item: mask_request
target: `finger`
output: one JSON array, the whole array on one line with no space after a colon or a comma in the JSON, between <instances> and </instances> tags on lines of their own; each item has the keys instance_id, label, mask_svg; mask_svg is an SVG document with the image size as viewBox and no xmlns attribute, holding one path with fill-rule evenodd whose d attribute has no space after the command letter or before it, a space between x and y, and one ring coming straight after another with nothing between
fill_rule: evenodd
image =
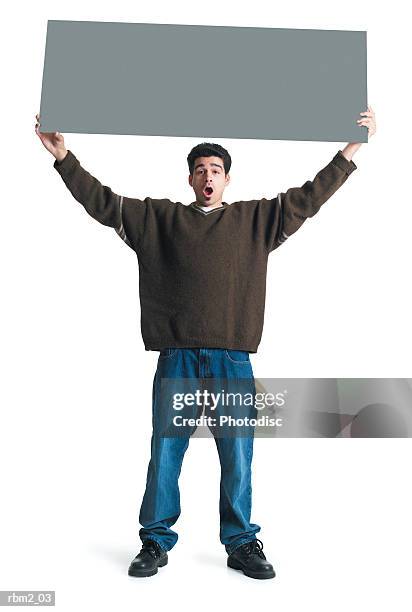
<instances>
[{"instance_id":1,"label":"finger","mask_svg":"<svg viewBox=\"0 0 412 612\"><path fill-rule=\"evenodd\" d=\"M368 111L363 112L359 113L360 115L364 115L369 116L369 117L373 115L373 113Z\"/></svg>"}]
</instances>

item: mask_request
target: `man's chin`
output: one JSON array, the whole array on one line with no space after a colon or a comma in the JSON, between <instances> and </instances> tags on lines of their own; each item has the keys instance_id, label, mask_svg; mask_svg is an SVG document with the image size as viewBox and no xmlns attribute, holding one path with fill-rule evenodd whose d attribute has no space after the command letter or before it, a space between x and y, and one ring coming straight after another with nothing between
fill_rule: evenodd
<instances>
[{"instance_id":1,"label":"man's chin","mask_svg":"<svg viewBox=\"0 0 412 612\"><path fill-rule=\"evenodd\" d=\"M201 198L199 198L199 200L203 206L207 206L215 203L215 200L212 198L207 198L202 194Z\"/></svg>"}]
</instances>

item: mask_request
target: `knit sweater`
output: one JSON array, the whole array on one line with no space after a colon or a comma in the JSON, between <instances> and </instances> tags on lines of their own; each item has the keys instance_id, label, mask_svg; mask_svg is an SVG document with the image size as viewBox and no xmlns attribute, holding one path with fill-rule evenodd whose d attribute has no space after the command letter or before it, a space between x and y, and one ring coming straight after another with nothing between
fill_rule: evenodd
<instances>
[{"instance_id":1,"label":"knit sweater","mask_svg":"<svg viewBox=\"0 0 412 612\"><path fill-rule=\"evenodd\" d=\"M136 254L139 268L139 288L141 311L141 333L146 350L160 350L170 347L201 347L243 350L256 353L261 339L264 317L268 256L300 228L307 218L314 216L320 208L346 180L357 166L352 161L348 161L339 150L330 162L318 172L312 181L308 180L300 187L293 187L271 199L264 198L247 201L239 201L204 211L194 201L188 205L166 199L154 199L147 197L142 200L118 195L87 172L70 150L61 162L55 161L54 166L73 196L96 221L112 228Z\"/></svg>"}]
</instances>

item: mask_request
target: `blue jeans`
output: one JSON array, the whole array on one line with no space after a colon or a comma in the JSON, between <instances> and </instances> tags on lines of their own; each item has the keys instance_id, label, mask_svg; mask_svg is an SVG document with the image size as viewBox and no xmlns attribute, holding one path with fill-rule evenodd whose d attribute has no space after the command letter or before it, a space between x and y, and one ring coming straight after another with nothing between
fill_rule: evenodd
<instances>
[{"instance_id":1,"label":"blue jeans","mask_svg":"<svg viewBox=\"0 0 412 612\"><path fill-rule=\"evenodd\" d=\"M151 458L148 466L146 486L138 520L142 526L139 532L142 541L149 539L156 541L163 549L170 550L177 543L178 535L171 528L180 516L180 496L178 482L184 455L189 445L190 434L173 437L164 437L164 430L161 425L163 416L167 408L160 392L161 379L188 379L200 385L212 379L249 379L254 390L254 377L248 352L221 348L170 348L160 351L156 372L153 383L152 402L152 418L153 430L151 442ZM250 522L252 489L251 484L251 467L253 452L253 435L222 437L213 433L219 457L221 469L219 513L220 513L220 540L229 554L237 547L256 538L255 534L260 531L260 526Z\"/></svg>"}]
</instances>

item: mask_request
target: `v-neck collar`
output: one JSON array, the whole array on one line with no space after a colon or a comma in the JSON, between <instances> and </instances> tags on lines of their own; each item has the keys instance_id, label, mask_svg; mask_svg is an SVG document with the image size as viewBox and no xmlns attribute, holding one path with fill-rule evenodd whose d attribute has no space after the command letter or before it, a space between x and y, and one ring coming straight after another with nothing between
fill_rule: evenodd
<instances>
[{"instance_id":1,"label":"v-neck collar","mask_svg":"<svg viewBox=\"0 0 412 612\"><path fill-rule=\"evenodd\" d=\"M196 202L191 202L193 203L190 203L189 207L196 211L200 213L204 216L208 216L214 213L214 212L221 211L227 208L230 205L225 202L222 202L222 206L213 208L210 210L204 210L198 206Z\"/></svg>"}]
</instances>

